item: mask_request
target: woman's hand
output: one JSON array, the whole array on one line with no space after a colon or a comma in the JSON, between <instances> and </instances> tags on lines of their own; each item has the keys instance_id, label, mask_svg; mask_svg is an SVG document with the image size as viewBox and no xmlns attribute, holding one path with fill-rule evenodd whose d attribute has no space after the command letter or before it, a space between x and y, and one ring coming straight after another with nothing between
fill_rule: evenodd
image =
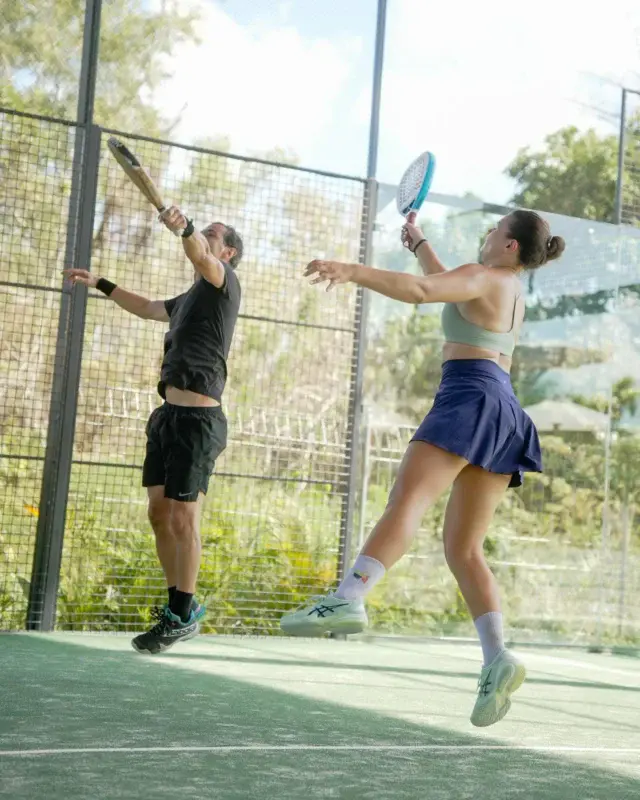
<instances>
[{"instance_id":1,"label":"woman's hand","mask_svg":"<svg viewBox=\"0 0 640 800\"><path fill-rule=\"evenodd\" d=\"M306 278L317 274L315 279L311 281L311 284L318 284L328 281L327 291L334 287L333 286L353 280L357 265L333 261L315 260L308 264L304 274Z\"/></svg>"},{"instance_id":2,"label":"woman's hand","mask_svg":"<svg viewBox=\"0 0 640 800\"><path fill-rule=\"evenodd\" d=\"M410 252L414 252L416 244L426 238L420 228L414 225L417 214L417 212L410 212L402 229L401 234L401 239L403 246L410 250Z\"/></svg>"}]
</instances>

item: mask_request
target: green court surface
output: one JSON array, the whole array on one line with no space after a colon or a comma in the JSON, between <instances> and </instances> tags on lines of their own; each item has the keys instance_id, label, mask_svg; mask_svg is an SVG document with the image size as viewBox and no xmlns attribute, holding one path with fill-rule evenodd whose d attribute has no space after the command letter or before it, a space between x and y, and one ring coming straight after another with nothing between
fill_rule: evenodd
<instances>
[{"instance_id":1,"label":"green court surface","mask_svg":"<svg viewBox=\"0 0 640 800\"><path fill-rule=\"evenodd\" d=\"M414 800L504 800L613 800L640 798L640 662L635 659L565 650L520 650L530 674L506 720L486 730L473 729L469 721L479 669L479 648L464 644L399 640L346 641L201 637L157 658L141 656L130 648L128 636L8 634L0 636L0 796L14 799L123 798L306 800L313 798L410 798Z\"/></svg>"}]
</instances>

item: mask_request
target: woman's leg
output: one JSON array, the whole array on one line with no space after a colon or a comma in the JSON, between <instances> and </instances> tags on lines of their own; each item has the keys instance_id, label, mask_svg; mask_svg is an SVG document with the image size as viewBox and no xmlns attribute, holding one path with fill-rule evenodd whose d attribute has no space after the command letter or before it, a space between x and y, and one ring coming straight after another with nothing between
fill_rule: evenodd
<instances>
[{"instance_id":1,"label":"woman's leg","mask_svg":"<svg viewBox=\"0 0 640 800\"><path fill-rule=\"evenodd\" d=\"M509 484L510 476L489 473L477 467L467 466L456 478L446 511L443 537L447 562L455 577L473 618L481 643L484 661L477 700L471 718L472 724L483 727L491 725L503 718L510 708L510 696L523 682L526 674L524 666L515 656L504 649L502 613L497 582L486 561L483 549L484 538L497 507Z\"/></svg>"},{"instance_id":2,"label":"woman's leg","mask_svg":"<svg viewBox=\"0 0 640 800\"><path fill-rule=\"evenodd\" d=\"M370 535L362 551L334 594L329 594L283 616L279 624L285 633L298 636L318 636L328 632L345 634L361 632L368 623L363 598L385 573L408 549L425 512L452 483L467 463L464 459L425 442L411 442L406 452L384 513Z\"/></svg>"},{"instance_id":3,"label":"woman's leg","mask_svg":"<svg viewBox=\"0 0 640 800\"><path fill-rule=\"evenodd\" d=\"M483 542L496 509L508 486L511 476L491 473L477 467L469 465L456 477L446 510L443 535L445 555L448 564L457 581L464 598L474 619L491 612L500 612L500 600L497 582L486 561L483 549Z\"/></svg>"},{"instance_id":4,"label":"woman's leg","mask_svg":"<svg viewBox=\"0 0 640 800\"><path fill-rule=\"evenodd\" d=\"M350 600L363 597L408 550L426 511L451 485L467 464L465 459L428 443L412 442L406 451L384 512L369 536L354 564L345 576L335 595Z\"/></svg>"}]
</instances>

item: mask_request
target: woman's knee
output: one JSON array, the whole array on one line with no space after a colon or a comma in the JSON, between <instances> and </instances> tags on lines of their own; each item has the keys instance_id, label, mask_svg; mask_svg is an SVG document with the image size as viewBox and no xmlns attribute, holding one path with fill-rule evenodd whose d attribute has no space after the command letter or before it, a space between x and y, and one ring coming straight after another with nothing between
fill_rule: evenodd
<instances>
[{"instance_id":1,"label":"woman's knee","mask_svg":"<svg viewBox=\"0 0 640 800\"><path fill-rule=\"evenodd\" d=\"M476 544L471 544L459 542L452 538L445 538L444 545L444 552L446 561L450 569L454 572L463 570L472 569L485 560L482 543Z\"/></svg>"}]
</instances>

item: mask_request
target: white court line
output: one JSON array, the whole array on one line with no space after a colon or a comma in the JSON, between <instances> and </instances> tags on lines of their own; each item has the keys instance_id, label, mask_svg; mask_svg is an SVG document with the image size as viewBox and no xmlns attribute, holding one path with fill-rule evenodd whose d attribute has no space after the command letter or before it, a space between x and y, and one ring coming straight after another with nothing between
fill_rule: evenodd
<instances>
[{"instance_id":1,"label":"white court line","mask_svg":"<svg viewBox=\"0 0 640 800\"><path fill-rule=\"evenodd\" d=\"M583 671L607 673L614 675L619 675L632 680L637 679L639 673L630 666L629 670L609 666L605 664L600 664L595 661L583 661L563 656L555 656L549 653L532 652L524 648L519 649L516 647L517 652L525 663L535 669L540 669L540 663L555 666L575 667ZM460 650L456 653L455 649L447 649L443 647L442 651L445 655L459 659L461 654ZM468 652L461 656L466 661L472 661L477 662L477 652ZM572 676L556 676L563 680L570 680ZM635 686L629 686L627 688L638 688ZM575 680L582 680L579 676ZM534 662L538 662L535 667Z\"/></svg>"},{"instance_id":2,"label":"white court line","mask_svg":"<svg viewBox=\"0 0 640 800\"><path fill-rule=\"evenodd\" d=\"M522 751L537 753L564 753L640 754L640 748L609 748L570 746L483 745L440 745L436 744L414 745L386 745L382 744L366 745L323 745L301 744L279 745L258 744L252 745L186 746L116 747L99 747L17 750L0 750L0 757L26 757L91 754L173 753L198 752L220 754L231 752L254 752L335 751L358 752L366 751L381 752L410 752L414 751L435 752Z\"/></svg>"}]
</instances>

